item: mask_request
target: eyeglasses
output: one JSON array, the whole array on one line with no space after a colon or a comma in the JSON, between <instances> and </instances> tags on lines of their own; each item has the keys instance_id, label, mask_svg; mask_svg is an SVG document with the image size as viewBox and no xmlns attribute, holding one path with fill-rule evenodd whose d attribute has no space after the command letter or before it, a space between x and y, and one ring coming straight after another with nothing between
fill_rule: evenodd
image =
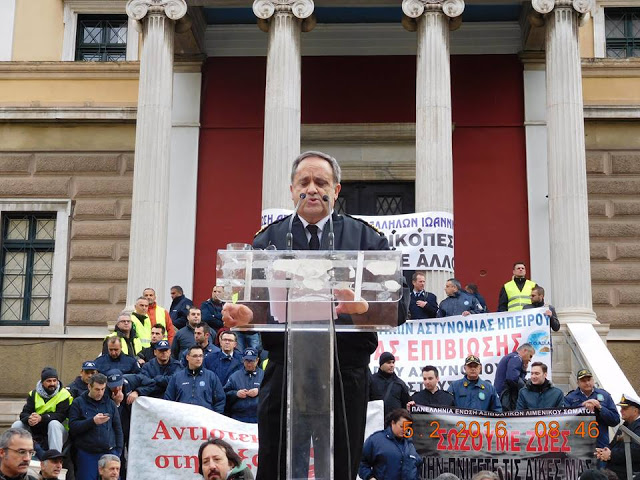
<instances>
[{"instance_id":1,"label":"eyeglasses","mask_svg":"<svg viewBox=\"0 0 640 480\"><path fill-rule=\"evenodd\" d=\"M16 452L19 456L23 457L30 456L28 457L32 457L36 454L35 450L15 449L8 447L6 449Z\"/></svg>"}]
</instances>

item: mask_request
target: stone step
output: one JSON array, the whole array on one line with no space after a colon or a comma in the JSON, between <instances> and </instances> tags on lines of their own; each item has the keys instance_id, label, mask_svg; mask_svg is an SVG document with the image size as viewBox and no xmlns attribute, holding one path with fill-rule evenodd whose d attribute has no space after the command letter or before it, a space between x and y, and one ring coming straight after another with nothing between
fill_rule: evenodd
<instances>
[{"instance_id":1,"label":"stone step","mask_svg":"<svg viewBox=\"0 0 640 480\"><path fill-rule=\"evenodd\" d=\"M3 430L10 427L12 423L19 419L19 415L23 408L25 403L25 399L9 398L0 399L0 429Z\"/></svg>"}]
</instances>

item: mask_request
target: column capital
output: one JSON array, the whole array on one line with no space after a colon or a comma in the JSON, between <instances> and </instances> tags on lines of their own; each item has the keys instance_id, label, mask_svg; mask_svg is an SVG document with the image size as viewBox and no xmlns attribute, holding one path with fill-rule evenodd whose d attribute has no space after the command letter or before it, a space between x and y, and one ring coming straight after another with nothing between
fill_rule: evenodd
<instances>
[{"instance_id":1,"label":"column capital","mask_svg":"<svg viewBox=\"0 0 640 480\"><path fill-rule=\"evenodd\" d=\"M592 11L595 6L595 0L532 0L532 6L535 11L543 15L550 13L555 8L561 7L572 8L578 13L583 16Z\"/></svg>"},{"instance_id":2,"label":"column capital","mask_svg":"<svg viewBox=\"0 0 640 480\"><path fill-rule=\"evenodd\" d=\"M126 12L129 17L137 21L142 20L149 13L160 13L165 15L170 19L175 21L179 20L185 16L188 8L185 0L129 0L126 6Z\"/></svg>"},{"instance_id":3,"label":"column capital","mask_svg":"<svg viewBox=\"0 0 640 480\"><path fill-rule=\"evenodd\" d=\"M273 16L276 12L291 13L299 19L305 19L311 16L314 10L314 4L313 0L254 0L253 5L253 12L259 19L266 20Z\"/></svg>"},{"instance_id":4,"label":"column capital","mask_svg":"<svg viewBox=\"0 0 640 480\"><path fill-rule=\"evenodd\" d=\"M425 11L440 11L448 17L453 18L460 16L463 13L465 6L464 0L403 0L402 5L403 13L409 17L416 19L423 15Z\"/></svg>"}]
</instances>

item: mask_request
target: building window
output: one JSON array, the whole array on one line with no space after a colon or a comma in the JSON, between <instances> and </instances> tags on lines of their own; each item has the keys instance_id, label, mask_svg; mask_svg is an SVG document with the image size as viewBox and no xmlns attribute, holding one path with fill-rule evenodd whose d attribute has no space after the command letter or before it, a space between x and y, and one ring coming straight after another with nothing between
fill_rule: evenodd
<instances>
[{"instance_id":1,"label":"building window","mask_svg":"<svg viewBox=\"0 0 640 480\"><path fill-rule=\"evenodd\" d=\"M606 48L606 57L617 58L640 57L640 8L605 8L605 26Z\"/></svg>"},{"instance_id":2,"label":"building window","mask_svg":"<svg viewBox=\"0 0 640 480\"><path fill-rule=\"evenodd\" d=\"M21 213L3 215L1 237L2 241L0 271L0 325L49 325L55 242L56 213Z\"/></svg>"},{"instance_id":3,"label":"building window","mask_svg":"<svg viewBox=\"0 0 640 480\"><path fill-rule=\"evenodd\" d=\"M76 61L85 61L109 62L126 60L127 44L128 19L126 15L78 15L76 43Z\"/></svg>"}]
</instances>

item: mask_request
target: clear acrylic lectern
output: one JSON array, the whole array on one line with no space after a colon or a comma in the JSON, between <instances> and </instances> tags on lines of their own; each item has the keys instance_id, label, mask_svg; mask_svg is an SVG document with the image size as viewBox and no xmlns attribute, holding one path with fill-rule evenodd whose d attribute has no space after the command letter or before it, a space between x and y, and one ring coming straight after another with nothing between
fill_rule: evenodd
<instances>
[{"instance_id":1,"label":"clear acrylic lectern","mask_svg":"<svg viewBox=\"0 0 640 480\"><path fill-rule=\"evenodd\" d=\"M219 250L217 261L217 285L224 289L223 301L247 304L254 311L254 317L248 329L286 332L287 344L286 352L287 392L286 400L287 438L286 479L308 479L309 463L309 447L313 446L313 465L316 479L333 479L334 467L345 469L344 465L334 466L333 445L334 405L336 401L345 402L348 410L348 399L334 399L335 332L386 330L398 325L398 302L402 296L402 265L400 251L331 251ZM339 314L345 309L367 310L363 313L350 315Z\"/></svg>"}]
</instances>

